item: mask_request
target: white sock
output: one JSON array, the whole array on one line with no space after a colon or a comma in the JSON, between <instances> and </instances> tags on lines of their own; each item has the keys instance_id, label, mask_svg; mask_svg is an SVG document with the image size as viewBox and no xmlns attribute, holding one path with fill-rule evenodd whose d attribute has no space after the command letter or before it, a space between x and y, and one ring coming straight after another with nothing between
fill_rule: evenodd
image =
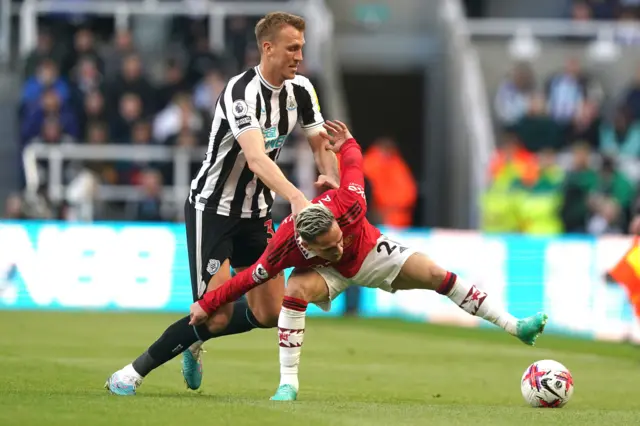
<instances>
[{"instance_id":1,"label":"white sock","mask_svg":"<svg viewBox=\"0 0 640 426\"><path fill-rule=\"evenodd\" d=\"M123 368L122 372L128 376L131 376L135 378L140 381L142 381L143 377L135 370L132 364L129 364Z\"/></svg>"},{"instance_id":2,"label":"white sock","mask_svg":"<svg viewBox=\"0 0 640 426\"><path fill-rule=\"evenodd\" d=\"M499 306L494 299L474 285L471 285L463 281L453 273L448 272L446 277L438 291L438 293L446 295L462 309L472 315L480 317L502 328L510 334L515 335L518 320Z\"/></svg>"},{"instance_id":3,"label":"white sock","mask_svg":"<svg viewBox=\"0 0 640 426\"><path fill-rule=\"evenodd\" d=\"M279 316L278 325L279 354L281 369L281 376L280 385L289 385L299 390L298 368L304 335L307 302L303 300L285 296L283 301L283 305Z\"/></svg>"}]
</instances>

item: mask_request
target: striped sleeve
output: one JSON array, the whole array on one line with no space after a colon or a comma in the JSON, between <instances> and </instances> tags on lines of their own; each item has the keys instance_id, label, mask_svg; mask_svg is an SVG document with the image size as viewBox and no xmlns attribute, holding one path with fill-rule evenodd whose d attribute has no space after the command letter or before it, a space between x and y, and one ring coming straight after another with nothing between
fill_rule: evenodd
<instances>
[{"instance_id":1,"label":"striped sleeve","mask_svg":"<svg viewBox=\"0 0 640 426\"><path fill-rule=\"evenodd\" d=\"M319 103L316 91L312 83L305 77L301 76L297 76L294 85L294 92L298 106L298 116L301 127L305 132L307 136L312 136L320 131L324 122Z\"/></svg>"},{"instance_id":2,"label":"striped sleeve","mask_svg":"<svg viewBox=\"0 0 640 426\"><path fill-rule=\"evenodd\" d=\"M236 139L244 132L250 129L261 129L256 114L257 87L254 70L249 70L234 81L230 82L225 91L221 105L225 113L226 118L233 134Z\"/></svg>"}]
</instances>

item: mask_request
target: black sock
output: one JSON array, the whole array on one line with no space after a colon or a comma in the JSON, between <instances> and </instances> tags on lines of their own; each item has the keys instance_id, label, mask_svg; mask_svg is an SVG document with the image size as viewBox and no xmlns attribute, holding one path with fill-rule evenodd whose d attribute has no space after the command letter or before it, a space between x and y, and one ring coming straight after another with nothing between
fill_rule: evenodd
<instances>
[{"instance_id":1,"label":"black sock","mask_svg":"<svg viewBox=\"0 0 640 426\"><path fill-rule=\"evenodd\" d=\"M267 328L260 324L249 307L248 303L245 298L243 298L233 303L233 311L227 327L220 331L212 334L207 328L206 325L201 325L195 328L201 341L205 341L214 338L243 333L251 330L255 328Z\"/></svg>"},{"instance_id":2,"label":"black sock","mask_svg":"<svg viewBox=\"0 0 640 426\"><path fill-rule=\"evenodd\" d=\"M148 350L135 360L132 364L137 373L144 377L154 369L174 358L199 340L193 327L189 325L190 317L186 316L177 321L166 329L160 338L150 346Z\"/></svg>"}]
</instances>

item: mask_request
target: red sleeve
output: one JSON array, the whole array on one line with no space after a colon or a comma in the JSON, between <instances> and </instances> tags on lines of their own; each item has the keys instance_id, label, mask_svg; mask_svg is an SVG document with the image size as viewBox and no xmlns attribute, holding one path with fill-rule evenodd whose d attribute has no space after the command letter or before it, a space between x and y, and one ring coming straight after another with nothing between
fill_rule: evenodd
<instances>
[{"instance_id":1,"label":"red sleeve","mask_svg":"<svg viewBox=\"0 0 640 426\"><path fill-rule=\"evenodd\" d=\"M292 254L295 243L293 228L293 222L287 218L280 226L271 240L262 256L252 266L241 272L215 289L206 293L198 302L205 312L211 314L225 304L233 302L253 288L266 282L288 267L292 266Z\"/></svg>"},{"instance_id":2,"label":"red sleeve","mask_svg":"<svg viewBox=\"0 0 640 426\"><path fill-rule=\"evenodd\" d=\"M351 138L344 143L340 150L340 176L341 174L340 186L337 192L336 197L341 199L349 204L356 200L361 203L366 207L366 202L364 188L363 158L361 149L355 139Z\"/></svg>"}]
</instances>

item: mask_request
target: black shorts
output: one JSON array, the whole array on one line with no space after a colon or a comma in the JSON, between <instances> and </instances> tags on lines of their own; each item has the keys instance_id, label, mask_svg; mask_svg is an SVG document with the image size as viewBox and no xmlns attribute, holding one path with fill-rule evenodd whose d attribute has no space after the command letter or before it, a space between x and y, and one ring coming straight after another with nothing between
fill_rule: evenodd
<instances>
[{"instance_id":1,"label":"black shorts","mask_svg":"<svg viewBox=\"0 0 640 426\"><path fill-rule=\"evenodd\" d=\"M229 258L232 268L248 267L257 261L266 249L268 241L273 235L273 226L270 214L263 218L255 219L243 219L218 215L210 212L197 210L187 199L185 206L185 221L193 300L199 300L205 292L210 279L215 275L224 261Z\"/></svg>"}]
</instances>

